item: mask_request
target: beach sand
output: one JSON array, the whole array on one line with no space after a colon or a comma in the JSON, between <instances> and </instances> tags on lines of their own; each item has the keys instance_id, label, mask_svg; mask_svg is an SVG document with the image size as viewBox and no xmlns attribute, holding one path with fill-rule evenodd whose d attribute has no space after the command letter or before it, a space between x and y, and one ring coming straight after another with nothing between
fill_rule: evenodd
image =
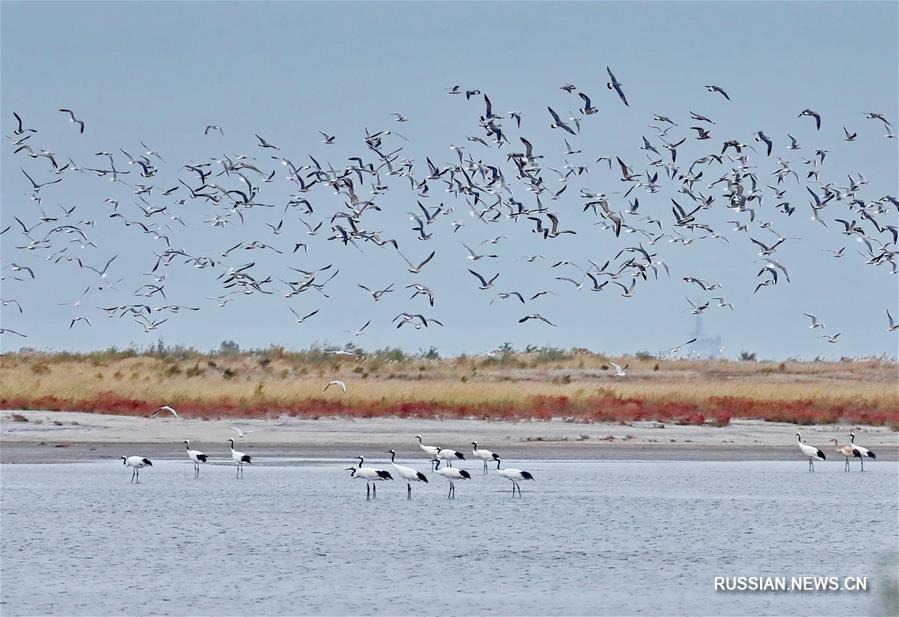
<instances>
[{"instance_id":1,"label":"beach sand","mask_svg":"<svg viewBox=\"0 0 899 617\"><path fill-rule=\"evenodd\" d=\"M0 464L95 460L135 454L158 459L183 459L183 439L191 439L191 446L212 455L229 453L227 439L236 435L230 426L238 426L248 436L237 439L237 448L259 458L312 458L349 459L361 455L375 460L385 458L387 449L394 448L399 458L424 458L414 435L422 434L425 444L435 444L470 453L472 440L508 459L650 460L803 460L796 446L795 432L800 431L805 441L822 449L830 459L839 460L829 440L835 438L846 444L850 430L856 433L858 443L877 452L878 461L899 461L899 434L886 427L838 425L807 425L736 420L726 427L665 425L657 423L573 423L560 420L511 422L449 419L435 420L389 418L357 419L327 418L311 420L286 417L264 420L205 420L165 417L147 418L85 413L38 411L0 411Z\"/></svg>"}]
</instances>

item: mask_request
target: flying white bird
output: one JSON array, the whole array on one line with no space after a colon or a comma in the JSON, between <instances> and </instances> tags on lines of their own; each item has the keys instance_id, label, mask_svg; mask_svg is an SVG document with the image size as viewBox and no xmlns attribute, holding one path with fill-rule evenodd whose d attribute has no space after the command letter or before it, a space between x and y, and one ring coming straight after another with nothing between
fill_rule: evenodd
<instances>
[{"instance_id":1,"label":"flying white bird","mask_svg":"<svg viewBox=\"0 0 899 617\"><path fill-rule=\"evenodd\" d=\"M624 367L623 367L613 362L609 362L609 366L610 365L615 369L616 373L616 377L622 377L626 376L625 368L626 370L630 364L626 363Z\"/></svg>"},{"instance_id":2,"label":"flying white bird","mask_svg":"<svg viewBox=\"0 0 899 617\"><path fill-rule=\"evenodd\" d=\"M325 387L324 391L327 391L329 387L334 386L340 387L345 394L347 391L347 385L342 381L338 380L332 380Z\"/></svg>"},{"instance_id":3,"label":"flying white bird","mask_svg":"<svg viewBox=\"0 0 899 617\"><path fill-rule=\"evenodd\" d=\"M148 417L150 418L154 417L161 412L166 412L172 414L175 418L179 418L177 411L171 407L167 405L163 405L156 410Z\"/></svg>"}]
</instances>

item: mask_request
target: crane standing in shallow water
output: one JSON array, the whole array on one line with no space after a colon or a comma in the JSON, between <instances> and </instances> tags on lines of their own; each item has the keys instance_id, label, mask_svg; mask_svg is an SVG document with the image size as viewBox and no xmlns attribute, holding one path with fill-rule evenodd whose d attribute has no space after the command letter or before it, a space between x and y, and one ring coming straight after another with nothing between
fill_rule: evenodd
<instances>
[{"instance_id":1,"label":"crane standing in shallow water","mask_svg":"<svg viewBox=\"0 0 899 617\"><path fill-rule=\"evenodd\" d=\"M512 495L514 500L516 488L520 498L521 496L521 490L518 482L526 480L534 480L533 476L530 472L512 468L501 469L501 460L497 459L497 470L499 475L511 481L513 488Z\"/></svg>"},{"instance_id":2,"label":"crane standing in shallow water","mask_svg":"<svg viewBox=\"0 0 899 617\"><path fill-rule=\"evenodd\" d=\"M195 474L195 478L199 478L200 463L207 463L207 456L202 452L190 448L190 440L185 440L187 455L194 465Z\"/></svg>"},{"instance_id":3,"label":"crane standing in shallow water","mask_svg":"<svg viewBox=\"0 0 899 617\"><path fill-rule=\"evenodd\" d=\"M133 469L132 477L130 482L139 483L139 469L148 466L152 466L152 462L146 458L138 456L129 456L131 457L122 456L123 465L132 467Z\"/></svg>"},{"instance_id":4,"label":"crane standing in shallow water","mask_svg":"<svg viewBox=\"0 0 899 617\"><path fill-rule=\"evenodd\" d=\"M366 496L367 500L372 499L376 499L376 485L372 483L379 481L393 480L392 475L385 470L377 469L369 467L363 467L364 457L358 457L359 463L357 467L345 468L351 471L351 478L359 478L366 481Z\"/></svg>"},{"instance_id":5,"label":"crane standing in shallow water","mask_svg":"<svg viewBox=\"0 0 899 617\"><path fill-rule=\"evenodd\" d=\"M251 456L235 450L233 449L234 442L234 438L228 440L230 444L231 454L237 468L236 478L243 478L243 464L252 464Z\"/></svg>"},{"instance_id":6,"label":"crane standing in shallow water","mask_svg":"<svg viewBox=\"0 0 899 617\"><path fill-rule=\"evenodd\" d=\"M470 480L471 478L470 474L466 470L462 470L450 467L440 469L441 460L437 459L433 459L436 464L435 472L449 480L449 486L448 499L454 499L455 493L454 484L454 480L466 479Z\"/></svg>"},{"instance_id":7,"label":"crane standing in shallow water","mask_svg":"<svg viewBox=\"0 0 899 617\"><path fill-rule=\"evenodd\" d=\"M851 445L859 454L859 458L861 466L861 471L864 471L864 467L863 464L864 458L876 459L876 456L874 452L868 449L858 445L854 444L855 434L850 432Z\"/></svg>"},{"instance_id":8,"label":"crane standing in shallow water","mask_svg":"<svg viewBox=\"0 0 899 617\"><path fill-rule=\"evenodd\" d=\"M395 463L395 451L391 449L387 452L391 454L391 462L397 474L405 480L407 481L407 500L411 500L411 481L428 483L427 477L422 473L409 467L399 465Z\"/></svg>"},{"instance_id":9,"label":"crane standing in shallow water","mask_svg":"<svg viewBox=\"0 0 899 617\"><path fill-rule=\"evenodd\" d=\"M814 461L817 460L822 461L826 460L826 457L820 449L814 447L803 443L801 438L801 434L797 431L796 435L798 439L798 444L803 455L808 456L809 466L809 472L814 472Z\"/></svg>"}]
</instances>

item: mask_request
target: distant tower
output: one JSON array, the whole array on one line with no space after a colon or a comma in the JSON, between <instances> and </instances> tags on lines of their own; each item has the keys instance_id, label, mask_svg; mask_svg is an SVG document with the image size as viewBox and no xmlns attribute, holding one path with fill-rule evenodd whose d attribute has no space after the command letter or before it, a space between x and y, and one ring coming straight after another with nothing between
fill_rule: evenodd
<instances>
[{"instance_id":1,"label":"distant tower","mask_svg":"<svg viewBox=\"0 0 899 617\"><path fill-rule=\"evenodd\" d=\"M690 336L696 340L691 347L692 353L698 357L707 358L717 358L721 356L722 340L720 336L711 337L704 334L702 315L698 314L695 319L695 326L694 330Z\"/></svg>"}]
</instances>

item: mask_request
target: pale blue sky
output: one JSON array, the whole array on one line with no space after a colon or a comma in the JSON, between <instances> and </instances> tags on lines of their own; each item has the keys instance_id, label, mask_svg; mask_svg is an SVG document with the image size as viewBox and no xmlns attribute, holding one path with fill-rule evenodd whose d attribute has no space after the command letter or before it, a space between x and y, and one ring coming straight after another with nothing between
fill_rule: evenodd
<instances>
[{"instance_id":1,"label":"pale blue sky","mask_svg":"<svg viewBox=\"0 0 899 617\"><path fill-rule=\"evenodd\" d=\"M726 138L751 143L755 130L763 129L796 170L819 146L828 150L821 179L845 187L848 173L862 172L870 182L861 195L868 201L897 192L896 140L884 139L882 125L862 115L874 110L897 122L897 3L873 3L60 3L2 2L2 130L11 135L15 110L38 132L31 141L83 166L101 166L98 150L140 152L140 139L161 152L167 162L150 182L167 189L178 176L195 185L193 173L177 173L177 165L227 154L252 154L272 170L269 152L256 149L254 132L264 136L297 163L308 163L307 153L341 167L348 157L364 152L363 130L395 129L410 138L403 155L416 160L415 176L422 178L426 155L439 164L456 162L450 143L494 164L520 148L512 121L503 123L515 146L487 150L464 139L477 134L483 102L445 94L454 83L488 93L498 114L517 109L525 114L522 129L553 168L565 163L561 133L549 129L548 104L565 115L579 100L558 88L569 80L591 96L600 113L584 121L573 163L617 154L643 172L642 135L653 139L652 113L668 115L678 122L670 137L687 136L679 162L718 151ZM112 277L125 279L118 291L91 295L76 309L55 304L75 299L96 276L69 264L52 265L39 254L16 250L24 241L13 215L32 222L41 216L18 167L35 170L39 182L52 178L45 161L15 155L7 140L2 151L2 226L14 225L2 238L2 273L9 278L11 261L35 268L36 282L2 281L2 296L21 302L25 316L9 305L2 310L3 326L28 333L28 340L3 335L2 348L88 349L165 341L209 348L230 337L244 346L340 344L369 317L373 325L356 342L365 347L399 346L411 350L435 346L448 353L485 351L503 342L580 346L613 353L660 350L686 340L694 324L686 300L712 296L679 279L691 275L723 283L722 294L737 310L712 309L705 318L706 331L723 336L728 356L749 349L764 357L896 354L897 338L886 332L886 307L896 314L897 280L886 267L865 266L855 241L841 234L832 217L847 214L843 204L825 212L830 229L811 222L806 189L791 183L788 197L798 210L789 218L774 210L769 196L759 215L792 238L776 255L790 270L792 282L753 294L758 252L745 236L731 231L720 188L708 190L709 176L696 185L718 200L706 219L732 243L708 240L685 247L661 241L653 249L672 267L672 278L641 284L635 298L622 298L611 287L596 295L553 279L574 274L548 268L554 259L604 261L637 239L599 231L577 197L578 186L610 194L614 209L626 208L617 172L596 164L550 207L579 235L542 242L522 223L482 224L468 216L468 207L432 183L430 205L444 201L457 209L434 225L431 242L418 242L406 215L417 199L404 178L391 179L392 191L377 199L384 211L368 225L398 239L405 254L416 260L436 249L437 259L414 278L394 251L363 244L364 253L314 237L308 254L272 259L258 252L226 261L229 266L256 260L258 270L285 279L291 267L339 264L341 273L329 286L330 300L306 293L289 301L301 315L319 307L321 314L296 327L281 295L241 297L221 310L203 297L221 294L216 271L172 266L166 288L170 303L203 307L199 313L175 315L157 332L146 334L130 320L108 319L94 307L131 302L160 245L108 218L107 196L119 199L127 216L144 220L125 189L90 175L71 175L41 192L47 214L77 204L76 216L98 221L91 235L100 248L76 249L86 264L99 265L119 253ZM258 238L290 251L292 238L307 239L292 213L287 234L273 237L264 223L277 221L293 186L283 180L263 187L259 201L281 204L273 211L253 209L244 228L214 229L199 222L210 213L197 203L183 209L192 229L172 231L173 244L213 256L243 239ZM459 239L471 245L502 233L511 237L497 247L501 259L476 264L485 275L501 271L497 290L557 291L524 307L478 291ZM404 286L415 280L432 286L438 297L433 310L401 290L375 305L355 284ZM448 327L397 331L389 322L399 311L412 310L440 318ZM656 195L637 190L642 211L671 224L669 183ZM316 223L344 207L328 190L311 192ZM809 330L802 312L815 312L842 341L830 346ZM716 120L708 143L693 140L688 109ZM612 66L632 105L626 109L606 88L605 65ZM88 127L80 136L57 108L73 108ZM556 328L516 320L537 311L560 325ZM797 114L808 106L823 114L822 131ZM766 181L777 161L752 157ZM705 92L707 82L722 85L734 101ZM76 314L91 317L94 327L67 327ZM799 137L803 151L786 151L786 132ZM526 265L520 257L540 252L549 263ZM209 122L223 126L225 137L203 136ZM860 134L855 144L841 141L843 125ZM846 258L835 260L822 249L846 246ZM335 146L322 145L318 130L338 135ZM458 218L466 226L454 237L448 225ZM390 112L408 114L409 123L393 123ZM530 205L532 198L519 187L514 196ZM775 236L756 228L751 235L771 241ZM556 187L555 174L545 169L546 184ZM895 209L881 221L896 223Z\"/></svg>"}]
</instances>

